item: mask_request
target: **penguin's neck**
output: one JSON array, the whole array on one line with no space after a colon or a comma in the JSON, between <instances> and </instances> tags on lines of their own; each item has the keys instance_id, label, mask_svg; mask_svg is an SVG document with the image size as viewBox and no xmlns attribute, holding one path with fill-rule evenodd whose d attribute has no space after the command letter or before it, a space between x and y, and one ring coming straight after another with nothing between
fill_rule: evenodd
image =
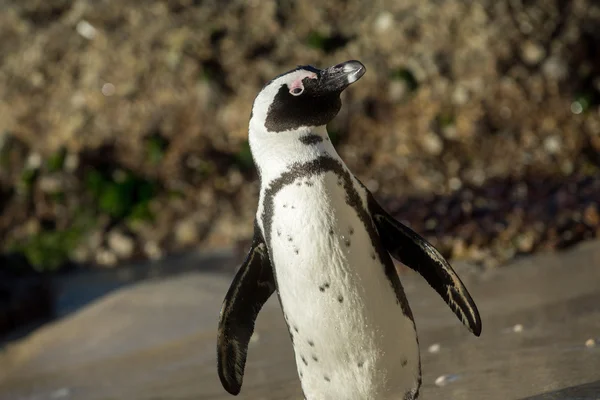
<instances>
[{"instance_id":1,"label":"penguin's neck","mask_svg":"<svg viewBox=\"0 0 600 400\"><path fill-rule=\"evenodd\" d=\"M249 134L249 141L253 157L261 176L262 185L278 177L294 165L311 161L319 157L326 156L342 161L341 160L330 140L325 126L313 127L304 127L294 130L279 132L267 132L263 129L254 130L251 123Z\"/></svg>"}]
</instances>

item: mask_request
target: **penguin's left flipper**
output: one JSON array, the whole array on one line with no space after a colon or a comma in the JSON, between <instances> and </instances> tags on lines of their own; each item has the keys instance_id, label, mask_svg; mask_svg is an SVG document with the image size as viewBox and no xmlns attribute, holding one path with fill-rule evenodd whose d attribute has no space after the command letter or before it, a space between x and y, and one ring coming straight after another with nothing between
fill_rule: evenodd
<instances>
[{"instance_id":1,"label":"penguin's left flipper","mask_svg":"<svg viewBox=\"0 0 600 400\"><path fill-rule=\"evenodd\" d=\"M272 269L269 258L267 248L259 229L255 226L254 236L249 253L236 275L224 299L219 318L217 348L217 362L219 377L223 386L230 394L237 395L241 389L249 341L253 333L256 317L264 304L274 292L276 287Z\"/></svg>"},{"instance_id":2,"label":"penguin's left flipper","mask_svg":"<svg viewBox=\"0 0 600 400\"><path fill-rule=\"evenodd\" d=\"M480 336L482 325L477 307L463 283L447 261L433 246L417 233L396 220L377 203L373 196L369 192L369 209L384 247L394 258L421 274L430 285L445 301L461 321L474 335Z\"/></svg>"}]
</instances>

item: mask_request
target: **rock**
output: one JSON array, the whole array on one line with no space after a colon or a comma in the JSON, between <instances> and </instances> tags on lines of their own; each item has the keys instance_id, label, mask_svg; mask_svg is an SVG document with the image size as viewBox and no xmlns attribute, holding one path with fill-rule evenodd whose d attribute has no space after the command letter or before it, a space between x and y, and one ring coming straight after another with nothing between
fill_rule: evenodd
<instances>
[{"instance_id":1,"label":"rock","mask_svg":"<svg viewBox=\"0 0 600 400\"><path fill-rule=\"evenodd\" d=\"M387 11L382 11L376 18L374 24L374 28L377 33L383 33L389 30L392 26L394 22L394 18L393 14Z\"/></svg>"},{"instance_id":2,"label":"rock","mask_svg":"<svg viewBox=\"0 0 600 400\"><path fill-rule=\"evenodd\" d=\"M578 115L582 113L584 111L584 107L581 101L577 100L571 103L571 107L570 108L572 113Z\"/></svg>"},{"instance_id":3,"label":"rock","mask_svg":"<svg viewBox=\"0 0 600 400\"><path fill-rule=\"evenodd\" d=\"M110 249L114 252L116 256L122 259L126 259L132 256L134 250L135 244L132 238L117 230L113 230L108 233L107 241Z\"/></svg>"},{"instance_id":4,"label":"rock","mask_svg":"<svg viewBox=\"0 0 600 400\"><path fill-rule=\"evenodd\" d=\"M42 191L48 193L56 193L62 190L62 182L59 176L50 175L48 176L42 176L39 180L39 186Z\"/></svg>"},{"instance_id":5,"label":"rock","mask_svg":"<svg viewBox=\"0 0 600 400\"><path fill-rule=\"evenodd\" d=\"M551 137L547 137L544 141L544 147L546 151L550 154L555 154L559 152L562 146L560 138L556 136L549 136Z\"/></svg>"},{"instance_id":6,"label":"rock","mask_svg":"<svg viewBox=\"0 0 600 400\"><path fill-rule=\"evenodd\" d=\"M517 248L520 252L527 253L531 252L534 246L535 242L535 235L532 231L528 231L516 237L516 242Z\"/></svg>"},{"instance_id":7,"label":"rock","mask_svg":"<svg viewBox=\"0 0 600 400\"><path fill-rule=\"evenodd\" d=\"M442 152L443 148L443 143L439 136L432 132L429 132L421 137L423 147L428 153L434 155L438 155Z\"/></svg>"},{"instance_id":8,"label":"rock","mask_svg":"<svg viewBox=\"0 0 600 400\"><path fill-rule=\"evenodd\" d=\"M430 353L439 353L439 352L441 348L440 344L436 343L429 346L428 351Z\"/></svg>"},{"instance_id":9,"label":"rock","mask_svg":"<svg viewBox=\"0 0 600 400\"><path fill-rule=\"evenodd\" d=\"M546 53L545 49L538 43L537 43L531 41L527 41L521 45L521 55L525 62L529 65L536 65L540 63L545 57Z\"/></svg>"},{"instance_id":10,"label":"rock","mask_svg":"<svg viewBox=\"0 0 600 400\"><path fill-rule=\"evenodd\" d=\"M78 166L79 166L79 155L74 153L70 153L65 156L65 161L64 165L66 171L72 173L76 171Z\"/></svg>"},{"instance_id":11,"label":"rock","mask_svg":"<svg viewBox=\"0 0 600 400\"><path fill-rule=\"evenodd\" d=\"M29 169L34 170L40 168L40 167L42 163L42 158L40 154L36 152L33 152L29 154L29 155L26 162L26 167Z\"/></svg>"},{"instance_id":12,"label":"rock","mask_svg":"<svg viewBox=\"0 0 600 400\"><path fill-rule=\"evenodd\" d=\"M115 94L116 90L115 85L109 82L108 82L102 85L101 91L103 95L109 97Z\"/></svg>"},{"instance_id":13,"label":"rock","mask_svg":"<svg viewBox=\"0 0 600 400\"><path fill-rule=\"evenodd\" d=\"M197 225L195 221L190 219L184 219L177 224L175 230L175 238L179 245L185 246L190 245L197 242L199 234Z\"/></svg>"},{"instance_id":14,"label":"rock","mask_svg":"<svg viewBox=\"0 0 600 400\"><path fill-rule=\"evenodd\" d=\"M117 263L118 259L115 253L105 248L101 248L96 252L95 261L98 265L108 267L114 267Z\"/></svg>"},{"instance_id":15,"label":"rock","mask_svg":"<svg viewBox=\"0 0 600 400\"><path fill-rule=\"evenodd\" d=\"M467 89L463 86L457 86L453 92L452 95L452 100L454 104L458 106L463 105L469 100L469 95Z\"/></svg>"},{"instance_id":16,"label":"rock","mask_svg":"<svg viewBox=\"0 0 600 400\"><path fill-rule=\"evenodd\" d=\"M598 209L598 205L596 204L590 204L585 208L583 216L583 222L592 227L596 227L600 225L600 215Z\"/></svg>"},{"instance_id":17,"label":"rock","mask_svg":"<svg viewBox=\"0 0 600 400\"><path fill-rule=\"evenodd\" d=\"M152 260L158 260L162 258L163 256L163 252L159 245L155 242L153 241L149 241L143 245L143 249L148 258Z\"/></svg>"},{"instance_id":18,"label":"rock","mask_svg":"<svg viewBox=\"0 0 600 400\"><path fill-rule=\"evenodd\" d=\"M561 81L566 78L568 73L568 69L566 63L561 58L555 57L550 57L543 63L542 68L543 73L550 79L556 81Z\"/></svg>"},{"instance_id":19,"label":"rock","mask_svg":"<svg viewBox=\"0 0 600 400\"><path fill-rule=\"evenodd\" d=\"M51 393L50 397L53 399L57 399L66 398L70 397L71 390L68 388L60 388L62 389L58 389Z\"/></svg>"},{"instance_id":20,"label":"rock","mask_svg":"<svg viewBox=\"0 0 600 400\"><path fill-rule=\"evenodd\" d=\"M459 376L455 375L440 375L434 382L436 386L442 387L447 385L447 384L457 380Z\"/></svg>"},{"instance_id":21,"label":"rock","mask_svg":"<svg viewBox=\"0 0 600 400\"><path fill-rule=\"evenodd\" d=\"M448 185L450 189L450 190L455 191L461 188L462 186L462 182L459 178L455 177L453 177L448 180Z\"/></svg>"},{"instance_id":22,"label":"rock","mask_svg":"<svg viewBox=\"0 0 600 400\"><path fill-rule=\"evenodd\" d=\"M93 40L96 36L97 32L95 27L91 24L84 20L82 20L77 23L76 28L77 33L81 35L83 37L89 40Z\"/></svg>"},{"instance_id":23,"label":"rock","mask_svg":"<svg viewBox=\"0 0 600 400\"><path fill-rule=\"evenodd\" d=\"M464 259L467 254L467 248L464 240L459 238L455 240L454 240L452 248L452 258L455 259Z\"/></svg>"}]
</instances>

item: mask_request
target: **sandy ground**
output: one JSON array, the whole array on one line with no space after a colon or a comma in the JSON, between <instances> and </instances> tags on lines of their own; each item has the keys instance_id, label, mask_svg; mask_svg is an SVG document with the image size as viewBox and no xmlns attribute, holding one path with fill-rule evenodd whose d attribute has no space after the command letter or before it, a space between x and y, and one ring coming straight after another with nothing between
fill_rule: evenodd
<instances>
[{"instance_id":1,"label":"sandy ground","mask_svg":"<svg viewBox=\"0 0 600 400\"><path fill-rule=\"evenodd\" d=\"M111 399L146 400L226 399L231 398L221 387L217 377L215 361L216 322L222 298L231 279L232 259L226 254L210 257L195 255L165 260L163 264L122 270L117 278L103 278L93 283L107 288L153 275L157 277L113 291L76 310L71 303L84 303L94 297L91 283L75 278L61 283L63 291L62 318L7 346L0 354L0 400L50 399L107 400ZM402 278L413 308L420 336L424 376L422 399L478 399L491 400L522 399L598 399L600 395L600 346L586 347L587 339L600 337L600 242L589 242L566 253L537 255L516 262L508 267L484 273L468 273L472 269L456 265L477 303L483 319L483 332L480 338L473 337L456 319L445 305L418 275L407 273ZM274 298L267 303L258 320L256 340L251 345L241 399L302 399L301 393L293 362L292 349L277 302ZM180 273L169 277L159 276L166 267ZM446 386L436 386L436 378L448 374ZM428 350L432 344L439 344L439 352L433 353ZM516 333L514 327L521 324L522 330Z\"/></svg>"}]
</instances>

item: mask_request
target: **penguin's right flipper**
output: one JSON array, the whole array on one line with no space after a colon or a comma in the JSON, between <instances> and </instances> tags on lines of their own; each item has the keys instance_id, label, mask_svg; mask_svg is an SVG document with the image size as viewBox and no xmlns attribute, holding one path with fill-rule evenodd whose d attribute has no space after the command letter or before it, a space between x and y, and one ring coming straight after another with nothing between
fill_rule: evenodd
<instances>
[{"instance_id":1,"label":"penguin's right flipper","mask_svg":"<svg viewBox=\"0 0 600 400\"><path fill-rule=\"evenodd\" d=\"M369 207L378 232L384 247L392 256L424 277L430 285L445 301L460 320L474 335L479 336L482 328L481 319L477 307L463 283L447 261L433 246L418 234L395 219L378 204L369 192Z\"/></svg>"},{"instance_id":2,"label":"penguin's right flipper","mask_svg":"<svg viewBox=\"0 0 600 400\"><path fill-rule=\"evenodd\" d=\"M250 251L232 282L223 302L219 318L217 348L217 360L218 372L222 385L230 394L237 395L241 389L249 341L253 333L256 317L264 304L276 289L275 281L266 246L259 229L255 224L255 231Z\"/></svg>"}]
</instances>

